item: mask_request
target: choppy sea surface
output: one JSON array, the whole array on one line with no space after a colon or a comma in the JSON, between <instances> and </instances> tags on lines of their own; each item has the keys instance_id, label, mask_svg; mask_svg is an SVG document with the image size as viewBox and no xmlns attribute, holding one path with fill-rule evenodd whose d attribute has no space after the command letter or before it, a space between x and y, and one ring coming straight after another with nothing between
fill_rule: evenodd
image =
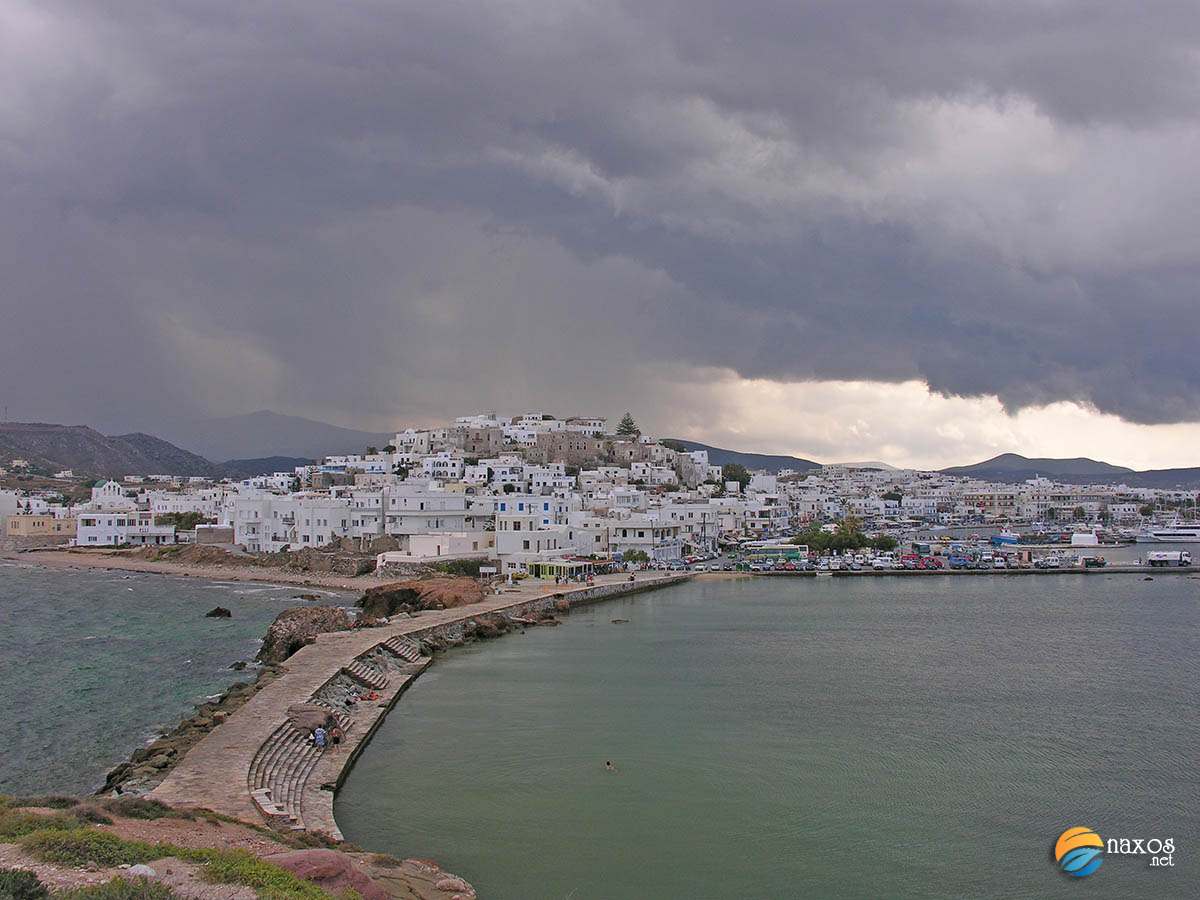
<instances>
[{"instance_id":1,"label":"choppy sea surface","mask_svg":"<svg viewBox=\"0 0 1200 900\"><path fill-rule=\"evenodd\" d=\"M280 611L298 603L290 598L314 588L250 583L219 582L118 572L45 569L0 561L0 793L86 792L101 784L107 771L161 731L173 727L198 704L256 673L250 668L240 673L229 668L237 660L252 661L267 626ZM208 619L203 615L218 604L232 611L232 619ZM330 594L330 602L342 602L343 594Z\"/></svg>"},{"instance_id":2,"label":"choppy sea surface","mask_svg":"<svg viewBox=\"0 0 1200 900\"><path fill-rule=\"evenodd\" d=\"M446 654L411 688L374 738L338 797L336 814L347 838L374 849L435 858L491 898L996 897L1195 897L1200 879L1200 579L1184 576L1061 576L1005 578L746 579L697 582L575 611L560 628L536 628ZM1152 867L1149 857L1106 855L1099 870L1081 880L1060 873L1051 854L1057 836L1070 826L1090 826L1104 838L1174 840L1173 866Z\"/></svg>"}]
</instances>

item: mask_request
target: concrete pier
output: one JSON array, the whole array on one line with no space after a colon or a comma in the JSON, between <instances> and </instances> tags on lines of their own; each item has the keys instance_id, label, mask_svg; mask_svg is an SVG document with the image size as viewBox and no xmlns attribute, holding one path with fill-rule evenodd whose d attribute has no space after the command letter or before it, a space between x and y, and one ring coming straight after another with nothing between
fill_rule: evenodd
<instances>
[{"instance_id":1,"label":"concrete pier","mask_svg":"<svg viewBox=\"0 0 1200 900\"><path fill-rule=\"evenodd\" d=\"M286 660L284 674L263 688L192 748L149 796L171 805L205 808L247 821L276 820L290 827L322 832L341 838L333 814L333 793L396 701L431 662L426 656L412 661L401 659L374 701L358 703L353 711L343 714L348 726L341 748L320 753L287 733L286 712L290 705L308 702L358 661L395 639L460 634L471 619L490 614L522 615L549 608L562 600L574 606L686 581L690 574L646 572L629 581L629 575L599 576L593 585L561 586L530 581L477 604L399 619L386 626L323 634ZM263 796L252 796L256 779L271 766L282 774L281 795L264 804ZM271 814L274 803L280 805L279 817ZM290 819L284 813L284 808L294 811Z\"/></svg>"}]
</instances>

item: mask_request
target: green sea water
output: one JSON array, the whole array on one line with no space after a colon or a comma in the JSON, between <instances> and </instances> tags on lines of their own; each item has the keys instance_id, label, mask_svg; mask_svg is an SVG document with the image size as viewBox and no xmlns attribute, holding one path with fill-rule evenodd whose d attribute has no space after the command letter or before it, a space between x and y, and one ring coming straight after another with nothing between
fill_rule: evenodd
<instances>
[{"instance_id":1,"label":"green sea water","mask_svg":"<svg viewBox=\"0 0 1200 900\"><path fill-rule=\"evenodd\" d=\"M575 611L560 628L537 628L446 654L411 688L374 738L337 798L336 815L349 840L406 856L429 856L471 881L485 898L570 898L1193 897L1200 893L1200 711L1196 683L1200 653L1200 581L1193 577L1067 576L1019 578L756 579L696 582ZM1146 857L1108 855L1097 872L1081 880L1062 875L1051 856L1056 836L1073 825L1093 826L1103 838L1173 839L1173 867L1154 868Z\"/></svg>"},{"instance_id":2,"label":"green sea water","mask_svg":"<svg viewBox=\"0 0 1200 900\"><path fill-rule=\"evenodd\" d=\"M57 570L0 562L0 793L86 793L102 783L106 772L161 731L172 727L196 705L255 672L230 670L232 662L253 659L269 623L283 610L296 604L295 593L313 589L252 583L233 583L116 572ZM231 609L231 619L208 619L203 614L218 605ZM344 602L344 595L329 594L329 602Z\"/></svg>"}]
</instances>

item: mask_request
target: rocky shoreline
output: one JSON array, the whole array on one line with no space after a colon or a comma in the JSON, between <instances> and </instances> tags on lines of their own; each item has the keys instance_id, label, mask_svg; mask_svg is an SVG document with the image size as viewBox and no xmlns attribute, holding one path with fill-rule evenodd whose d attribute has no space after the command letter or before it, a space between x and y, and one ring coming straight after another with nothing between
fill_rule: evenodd
<instances>
[{"instance_id":1,"label":"rocky shoreline","mask_svg":"<svg viewBox=\"0 0 1200 900\"><path fill-rule=\"evenodd\" d=\"M133 751L129 758L109 771L96 795L147 794L165 779L191 748L248 702L260 690L286 671L282 664L297 651L313 642L321 634L386 624L396 617L411 617L425 610L446 609L478 602L486 595L478 583L468 578L428 578L369 588L357 603L363 613L357 622L340 606L316 605L291 608L279 613L266 631L256 660L261 667L253 680L233 684L215 700L197 705L193 714L182 719L178 725L146 745ZM446 636L431 635L419 643L427 656L477 640L491 639L520 627L560 624L552 611L524 618L499 614L485 614L466 621L461 630ZM565 612L569 606L564 602L556 611Z\"/></svg>"},{"instance_id":2,"label":"rocky shoreline","mask_svg":"<svg viewBox=\"0 0 1200 900\"><path fill-rule=\"evenodd\" d=\"M134 750L128 759L109 771L102 786L95 791L97 796L121 795L125 794L140 795L147 793L163 780L187 752L267 684L279 677L282 671L277 665L265 665L257 674L254 680L236 683L223 692L217 700L197 705L192 715L185 718L174 728L160 736L144 747Z\"/></svg>"}]
</instances>

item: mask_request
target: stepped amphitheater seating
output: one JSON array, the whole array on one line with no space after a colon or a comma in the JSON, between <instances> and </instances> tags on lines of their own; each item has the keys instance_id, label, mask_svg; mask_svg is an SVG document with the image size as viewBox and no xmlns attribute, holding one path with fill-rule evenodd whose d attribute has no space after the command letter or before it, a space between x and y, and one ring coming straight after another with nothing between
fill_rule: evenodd
<instances>
[{"instance_id":1,"label":"stepped amphitheater seating","mask_svg":"<svg viewBox=\"0 0 1200 900\"><path fill-rule=\"evenodd\" d=\"M415 663L420 661L422 657L418 644L408 637L401 635L396 635L382 645L408 663Z\"/></svg>"},{"instance_id":2,"label":"stepped amphitheater seating","mask_svg":"<svg viewBox=\"0 0 1200 900\"><path fill-rule=\"evenodd\" d=\"M252 761L248 778L248 786L253 801L267 819L293 829L303 829L302 798L308 780L322 753L310 742L310 733L288 721L279 726L259 749ZM389 682L388 671L421 661L423 657L416 642L399 634L343 668L342 675L323 686L310 701L328 710L344 733L349 733L354 723L353 717L338 704L339 691L357 693L352 686L355 682L375 690L384 690ZM353 681L341 681L344 677Z\"/></svg>"},{"instance_id":3,"label":"stepped amphitheater seating","mask_svg":"<svg viewBox=\"0 0 1200 900\"><path fill-rule=\"evenodd\" d=\"M269 820L283 823L292 828L303 828L301 801L307 781L322 752L311 744L309 733L296 727L289 721L277 728L259 750L251 764L248 780L251 797L262 812Z\"/></svg>"}]
</instances>

